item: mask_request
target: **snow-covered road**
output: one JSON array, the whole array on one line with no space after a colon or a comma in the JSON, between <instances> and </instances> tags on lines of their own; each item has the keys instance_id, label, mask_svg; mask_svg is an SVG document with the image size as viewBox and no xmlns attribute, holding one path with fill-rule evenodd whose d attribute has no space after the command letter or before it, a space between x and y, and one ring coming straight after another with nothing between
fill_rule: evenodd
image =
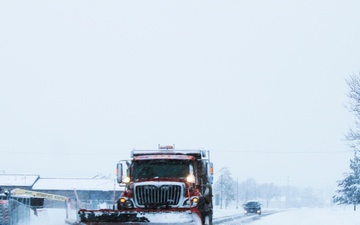
<instances>
[{"instance_id":1,"label":"snow-covered road","mask_svg":"<svg viewBox=\"0 0 360 225\"><path fill-rule=\"evenodd\" d=\"M256 215L243 216L239 219L222 223L215 223L221 225L287 225L359 225L360 217L360 211L353 211L352 207L335 207L333 208L311 208L291 209L284 211L279 211L275 213L271 212L268 214L266 213L266 209L263 210L264 214L260 216ZM234 210L229 210L228 212L223 211L224 214L231 214L231 212L237 212Z\"/></svg>"},{"instance_id":2,"label":"snow-covered road","mask_svg":"<svg viewBox=\"0 0 360 225\"><path fill-rule=\"evenodd\" d=\"M355 211L355 213L351 207L346 207L340 208L310 208L294 209L282 212L277 213L267 216L263 217L261 216L249 224L254 225L360 225L360 211Z\"/></svg>"}]
</instances>

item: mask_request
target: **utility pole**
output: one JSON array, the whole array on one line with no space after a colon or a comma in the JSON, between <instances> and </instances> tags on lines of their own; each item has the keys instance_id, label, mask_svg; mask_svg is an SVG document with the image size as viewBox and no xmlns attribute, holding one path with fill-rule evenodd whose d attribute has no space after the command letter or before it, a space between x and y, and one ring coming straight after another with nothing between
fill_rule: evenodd
<instances>
[{"instance_id":1,"label":"utility pole","mask_svg":"<svg viewBox=\"0 0 360 225\"><path fill-rule=\"evenodd\" d=\"M237 178L237 186L236 184L237 192L237 198L236 209L238 209L239 193L238 186L238 176Z\"/></svg>"},{"instance_id":2,"label":"utility pole","mask_svg":"<svg viewBox=\"0 0 360 225\"><path fill-rule=\"evenodd\" d=\"M287 184L286 199L286 208L289 208L289 175L287 178Z\"/></svg>"},{"instance_id":3,"label":"utility pole","mask_svg":"<svg viewBox=\"0 0 360 225\"><path fill-rule=\"evenodd\" d=\"M223 187L223 173L220 178L220 209L222 209L223 194L222 185Z\"/></svg>"}]
</instances>

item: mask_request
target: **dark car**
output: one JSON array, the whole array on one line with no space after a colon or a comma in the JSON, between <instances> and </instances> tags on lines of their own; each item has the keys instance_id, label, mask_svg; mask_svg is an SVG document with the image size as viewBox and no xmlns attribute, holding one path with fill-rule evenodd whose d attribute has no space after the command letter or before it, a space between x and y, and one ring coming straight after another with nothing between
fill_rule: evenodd
<instances>
[{"instance_id":1,"label":"dark car","mask_svg":"<svg viewBox=\"0 0 360 225\"><path fill-rule=\"evenodd\" d=\"M261 215L261 204L259 202L255 201L251 201L247 202L247 203L243 205L244 211L245 214L254 213L259 214L257 215Z\"/></svg>"}]
</instances>

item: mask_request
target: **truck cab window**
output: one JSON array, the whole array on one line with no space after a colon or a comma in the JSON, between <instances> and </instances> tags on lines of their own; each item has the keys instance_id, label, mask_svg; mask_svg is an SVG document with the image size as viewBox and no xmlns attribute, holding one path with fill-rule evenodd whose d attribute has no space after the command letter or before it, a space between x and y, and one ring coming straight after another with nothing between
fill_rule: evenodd
<instances>
[{"instance_id":1,"label":"truck cab window","mask_svg":"<svg viewBox=\"0 0 360 225\"><path fill-rule=\"evenodd\" d=\"M174 160L140 160L135 162L133 167L132 176L134 180L153 178L185 178L190 172L190 161Z\"/></svg>"}]
</instances>

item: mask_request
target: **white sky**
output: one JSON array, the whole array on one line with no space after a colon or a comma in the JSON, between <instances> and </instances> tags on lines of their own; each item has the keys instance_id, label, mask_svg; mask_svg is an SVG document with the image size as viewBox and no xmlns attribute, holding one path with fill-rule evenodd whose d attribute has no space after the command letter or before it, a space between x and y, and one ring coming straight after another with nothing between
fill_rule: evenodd
<instances>
[{"instance_id":1,"label":"white sky","mask_svg":"<svg viewBox=\"0 0 360 225\"><path fill-rule=\"evenodd\" d=\"M352 115L345 109L347 88L345 79L360 71L360 1L354 0L289 1L259 0L211 1L70 1L0 1L0 147L1 157L0 172L38 174L44 177L92 177L98 174L114 174L116 161L127 158L131 149L154 149L159 144L175 144L177 148L202 148L211 150L216 171L225 166L230 167L234 177L241 181L251 177L258 181L323 188L336 188L336 183L348 169L351 153L343 140L344 135L352 124Z\"/></svg>"}]
</instances>

